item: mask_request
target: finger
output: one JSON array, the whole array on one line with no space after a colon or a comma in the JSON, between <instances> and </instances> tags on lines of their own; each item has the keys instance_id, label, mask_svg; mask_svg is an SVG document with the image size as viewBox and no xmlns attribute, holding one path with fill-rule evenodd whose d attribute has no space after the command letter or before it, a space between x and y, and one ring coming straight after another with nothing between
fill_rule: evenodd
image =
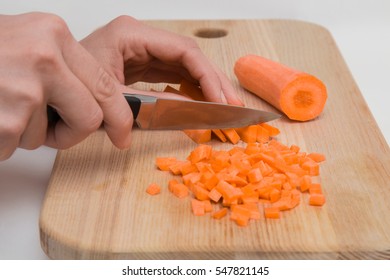
<instances>
[{"instance_id":1,"label":"finger","mask_svg":"<svg viewBox=\"0 0 390 280\"><path fill-rule=\"evenodd\" d=\"M149 39L145 43L145 47L150 55L157 58L166 63L180 63L189 72L192 77L198 81L204 93L207 100L217 102L224 102L224 95L222 92L222 82L214 67L211 63L201 51L195 41L187 37L182 36L166 31L153 28L149 28L145 36ZM164 40L160 40L163 36Z\"/></svg>"},{"instance_id":2,"label":"finger","mask_svg":"<svg viewBox=\"0 0 390 280\"><path fill-rule=\"evenodd\" d=\"M15 133L14 127L12 122L8 122L6 115L4 115L0 114L0 116L4 121L0 122L0 140L1 138L0 145L0 161L8 159L14 152L18 146L19 142L20 135L19 133Z\"/></svg>"},{"instance_id":3,"label":"finger","mask_svg":"<svg viewBox=\"0 0 390 280\"><path fill-rule=\"evenodd\" d=\"M125 93L138 94L142 95L153 96L159 98L186 100L190 100L192 99L188 97L183 95L167 92L166 92L147 91L135 89L130 87L124 86L123 92Z\"/></svg>"},{"instance_id":4,"label":"finger","mask_svg":"<svg viewBox=\"0 0 390 280\"><path fill-rule=\"evenodd\" d=\"M31 78L27 74L24 81L20 83L17 82L13 83L0 83L4 86L1 88L2 92L0 96L0 160L4 160L10 157L16 149L21 143L22 136L31 120L31 117L34 113L36 108L40 106L40 98L42 91L41 87L34 82L31 81ZM42 137L44 139L45 134L39 136L40 130L37 128L37 133L31 136L30 140L36 147L43 143ZM44 122L42 126L46 126Z\"/></svg>"},{"instance_id":5,"label":"finger","mask_svg":"<svg viewBox=\"0 0 390 280\"><path fill-rule=\"evenodd\" d=\"M46 136L47 132L47 123L46 106L41 106L35 110L30 118L26 128L20 138L19 147L22 148L31 150L39 147L45 143Z\"/></svg>"},{"instance_id":6,"label":"finger","mask_svg":"<svg viewBox=\"0 0 390 280\"><path fill-rule=\"evenodd\" d=\"M48 128L45 144L51 147L63 149L73 146L86 138L91 133L99 128L103 120L103 115L99 105L86 87L68 68L63 60L57 70L56 78L52 83L52 93L48 99L48 104L55 109L61 118L58 122Z\"/></svg>"},{"instance_id":7,"label":"finger","mask_svg":"<svg viewBox=\"0 0 390 280\"><path fill-rule=\"evenodd\" d=\"M104 127L112 142L119 148L129 148L131 140L131 131L133 124L133 119L131 110L124 98L121 91L122 86L104 70L102 66L78 43L73 38L65 44L63 51L64 59L71 70L84 84L93 95L103 112Z\"/></svg>"},{"instance_id":8,"label":"finger","mask_svg":"<svg viewBox=\"0 0 390 280\"><path fill-rule=\"evenodd\" d=\"M214 66L215 70L218 75L220 80L221 80L221 84L222 90L221 88L222 93L225 98L227 103L234 105L241 106L245 105L244 104L238 96L228 78L218 67Z\"/></svg>"}]
</instances>

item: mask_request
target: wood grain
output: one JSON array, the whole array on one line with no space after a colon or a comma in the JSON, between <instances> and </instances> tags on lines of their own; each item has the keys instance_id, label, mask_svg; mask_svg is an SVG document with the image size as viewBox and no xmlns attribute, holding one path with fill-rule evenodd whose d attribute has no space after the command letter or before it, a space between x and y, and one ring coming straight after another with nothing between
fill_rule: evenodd
<instances>
[{"instance_id":1,"label":"wood grain","mask_svg":"<svg viewBox=\"0 0 390 280\"><path fill-rule=\"evenodd\" d=\"M41 214L40 225L42 247L49 257L56 259L241 259L257 258L278 259L390 259L390 155L389 148L352 77L331 35L322 27L304 22L284 20L259 20L233 21L149 21L148 24L183 34L194 38L205 53L229 76L241 97L248 106L274 111L274 109L240 87L233 73L233 66L236 58L249 53L258 54L313 74L325 82L329 96L325 111L317 120L303 123L292 122L284 118L271 123L281 129L282 133L278 139L285 144L298 144L303 150L324 153L327 157L326 163L322 165L322 184L328 201L323 208L309 207L305 201L296 209L284 214L280 220L262 220L254 222L244 228L239 227L227 219L216 221L207 216L198 218L191 214L189 200L174 199L166 190L154 197L145 194L148 183L155 182L165 186L171 175L155 170L154 159L158 156L175 156L184 159L196 145L181 132L150 132L134 129L132 149L125 151L120 151L113 147L103 131L99 131L75 147L58 153ZM228 34L219 38L200 38L195 36L200 30L208 36ZM213 143L216 148L227 148L229 144ZM142 89L151 85L137 84ZM161 90L163 85L153 87Z\"/></svg>"}]
</instances>

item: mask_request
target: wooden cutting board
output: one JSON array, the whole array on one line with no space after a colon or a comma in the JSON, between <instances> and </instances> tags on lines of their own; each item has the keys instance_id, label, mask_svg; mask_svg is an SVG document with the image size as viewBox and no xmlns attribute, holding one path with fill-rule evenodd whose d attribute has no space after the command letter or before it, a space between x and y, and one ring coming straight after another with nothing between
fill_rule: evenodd
<instances>
[{"instance_id":1,"label":"wooden cutting board","mask_svg":"<svg viewBox=\"0 0 390 280\"><path fill-rule=\"evenodd\" d=\"M216 221L207 216L197 217L191 213L189 199L180 200L172 196L165 188L159 196L149 196L144 192L150 182L156 182L165 187L171 175L156 170L154 163L157 156L174 156L184 159L196 145L181 132L150 132L134 129L132 147L128 152L115 149L101 130L70 150L58 152L40 218L41 244L48 256L55 259L125 259L129 258L156 259L237 259L256 258L289 259L390 259L390 153L389 148L352 77L330 33L322 27L304 22L285 20L249 20L245 21L149 21L148 24L186 35L195 39L203 51L220 67L227 73L241 97L248 106L273 111L274 109L240 87L233 73L233 64L238 57L250 53L261 55L313 74L323 80L327 86L329 95L326 107L322 115L314 121L302 123L288 121L285 117L271 123L283 131L277 140L288 145L297 144L303 151L324 153L328 159L321 167L321 178L327 202L322 208L308 206L305 200L294 211L284 212L281 219L252 221L248 227L239 227L227 218ZM211 143L215 148L227 149L232 146L215 141ZM150 88L151 85L138 84L139 88ZM161 91L164 85L152 86Z\"/></svg>"}]
</instances>

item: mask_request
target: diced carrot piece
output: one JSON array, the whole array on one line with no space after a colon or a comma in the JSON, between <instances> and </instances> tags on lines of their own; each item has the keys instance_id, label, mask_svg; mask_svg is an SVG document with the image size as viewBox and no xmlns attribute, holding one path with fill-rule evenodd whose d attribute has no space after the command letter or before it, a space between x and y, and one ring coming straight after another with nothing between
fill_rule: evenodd
<instances>
[{"instance_id":1,"label":"diced carrot piece","mask_svg":"<svg viewBox=\"0 0 390 280\"><path fill-rule=\"evenodd\" d=\"M308 175L303 175L305 176L301 177L301 181L300 188L301 192L303 192L307 191L311 188L312 184L311 177Z\"/></svg>"},{"instance_id":2,"label":"diced carrot piece","mask_svg":"<svg viewBox=\"0 0 390 280\"><path fill-rule=\"evenodd\" d=\"M211 139L211 130L209 129L201 129L197 130L183 130L184 133L189 137L196 143L200 144L209 142Z\"/></svg>"},{"instance_id":3,"label":"diced carrot piece","mask_svg":"<svg viewBox=\"0 0 390 280\"><path fill-rule=\"evenodd\" d=\"M258 126L256 125L249 125L251 126L247 126L235 129L241 140L247 143L255 143L257 139L257 134Z\"/></svg>"},{"instance_id":4,"label":"diced carrot piece","mask_svg":"<svg viewBox=\"0 0 390 280\"><path fill-rule=\"evenodd\" d=\"M280 210L276 207L268 207L264 209L264 212L265 218L274 219L279 219L280 217Z\"/></svg>"},{"instance_id":5,"label":"diced carrot piece","mask_svg":"<svg viewBox=\"0 0 390 280\"><path fill-rule=\"evenodd\" d=\"M309 204L313 206L321 206L325 204L325 196L322 194L316 193L312 193L314 194L310 194L309 199Z\"/></svg>"},{"instance_id":6,"label":"diced carrot piece","mask_svg":"<svg viewBox=\"0 0 390 280\"><path fill-rule=\"evenodd\" d=\"M257 203L245 203L241 205L243 206L242 207L248 210L249 210L250 214L250 219L252 219L257 220L261 218L261 216L258 205Z\"/></svg>"},{"instance_id":7,"label":"diced carrot piece","mask_svg":"<svg viewBox=\"0 0 390 280\"><path fill-rule=\"evenodd\" d=\"M257 126L257 131L256 138L257 142L261 143L265 143L269 141L270 137L269 132L267 129L260 125Z\"/></svg>"},{"instance_id":8,"label":"diced carrot piece","mask_svg":"<svg viewBox=\"0 0 390 280\"><path fill-rule=\"evenodd\" d=\"M212 216L215 219L220 219L227 215L228 211L228 208L224 207L220 209L213 213Z\"/></svg>"},{"instance_id":9,"label":"diced carrot piece","mask_svg":"<svg viewBox=\"0 0 390 280\"><path fill-rule=\"evenodd\" d=\"M249 182L252 183L256 183L263 179L262 172L261 174L260 168L255 168L248 172L247 177Z\"/></svg>"},{"instance_id":10,"label":"diced carrot piece","mask_svg":"<svg viewBox=\"0 0 390 280\"><path fill-rule=\"evenodd\" d=\"M223 134L224 134L229 141L233 144L237 144L240 139L240 137L236 131L236 130L232 128L230 129L222 129Z\"/></svg>"},{"instance_id":11,"label":"diced carrot piece","mask_svg":"<svg viewBox=\"0 0 390 280\"><path fill-rule=\"evenodd\" d=\"M180 84L179 91L192 99L199 101L205 101L204 95L203 95L202 91L198 85L192 83L187 80L183 79Z\"/></svg>"},{"instance_id":12,"label":"diced carrot piece","mask_svg":"<svg viewBox=\"0 0 390 280\"><path fill-rule=\"evenodd\" d=\"M303 169L308 171L310 176L318 176L319 174L319 163L318 163L313 160L309 158L308 158L302 163L302 167Z\"/></svg>"},{"instance_id":13,"label":"diced carrot piece","mask_svg":"<svg viewBox=\"0 0 390 280\"><path fill-rule=\"evenodd\" d=\"M185 162L184 162L179 166L178 167L180 171L181 174L184 175L191 173L197 172L198 170L195 164L192 163L188 161L187 161Z\"/></svg>"},{"instance_id":14,"label":"diced carrot piece","mask_svg":"<svg viewBox=\"0 0 390 280\"><path fill-rule=\"evenodd\" d=\"M242 226L246 226L248 223L251 216L251 211L245 207L244 207L241 205L232 205L231 208L231 214L230 218L235 221L238 225Z\"/></svg>"},{"instance_id":15,"label":"diced carrot piece","mask_svg":"<svg viewBox=\"0 0 390 280\"><path fill-rule=\"evenodd\" d=\"M196 199L192 199L191 201L191 205L193 213L196 216L201 216L205 215L205 206L204 202Z\"/></svg>"},{"instance_id":16,"label":"diced carrot piece","mask_svg":"<svg viewBox=\"0 0 390 280\"><path fill-rule=\"evenodd\" d=\"M169 171L169 167L173 164L176 163L177 159L173 157L157 157L156 160L156 165L160 170L165 171Z\"/></svg>"},{"instance_id":17,"label":"diced carrot piece","mask_svg":"<svg viewBox=\"0 0 390 280\"><path fill-rule=\"evenodd\" d=\"M280 134L280 130L277 128L267 123L261 123L260 126L261 126L268 131L268 135L272 137L276 136Z\"/></svg>"},{"instance_id":18,"label":"diced carrot piece","mask_svg":"<svg viewBox=\"0 0 390 280\"><path fill-rule=\"evenodd\" d=\"M317 183L312 183L310 187L309 188L309 194L322 194L322 189L321 184Z\"/></svg>"},{"instance_id":19,"label":"diced carrot piece","mask_svg":"<svg viewBox=\"0 0 390 280\"><path fill-rule=\"evenodd\" d=\"M199 184L195 184L192 189L193 192L195 196L198 200L209 200L209 191L204 188Z\"/></svg>"},{"instance_id":20,"label":"diced carrot piece","mask_svg":"<svg viewBox=\"0 0 390 280\"><path fill-rule=\"evenodd\" d=\"M273 188L269 193L269 198L271 202L272 203L278 201L281 197L281 191L275 188Z\"/></svg>"},{"instance_id":21,"label":"diced carrot piece","mask_svg":"<svg viewBox=\"0 0 390 280\"><path fill-rule=\"evenodd\" d=\"M175 196L179 198L183 198L189 195L189 191L187 186L181 183L176 182L173 180L171 180L168 187L169 191L175 195Z\"/></svg>"},{"instance_id":22,"label":"diced carrot piece","mask_svg":"<svg viewBox=\"0 0 390 280\"><path fill-rule=\"evenodd\" d=\"M210 200L203 200L204 206L205 213L206 212L212 212L213 208L211 203Z\"/></svg>"},{"instance_id":23,"label":"diced carrot piece","mask_svg":"<svg viewBox=\"0 0 390 280\"><path fill-rule=\"evenodd\" d=\"M227 142L227 138L226 137L220 129L212 129L212 131L217 137L221 142Z\"/></svg>"},{"instance_id":24,"label":"diced carrot piece","mask_svg":"<svg viewBox=\"0 0 390 280\"><path fill-rule=\"evenodd\" d=\"M183 182L188 187L196 183L200 180L201 174L197 172L191 172L193 173L189 173L182 176Z\"/></svg>"},{"instance_id":25,"label":"diced carrot piece","mask_svg":"<svg viewBox=\"0 0 390 280\"><path fill-rule=\"evenodd\" d=\"M216 188L213 188L208 194L208 196L212 201L217 202L221 199L222 195Z\"/></svg>"},{"instance_id":26,"label":"diced carrot piece","mask_svg":"<svg viewBox=\"0 0 390 280\"><path fill-rule=\"evenodd\" d=\"M190 154L189 159L193 164L199 162L203 160L206 160L210 158L212 153L212 146L204 144L197 146Z\"/></svg>"},{"instance_id":27,"label":"diced carrot piece","mask_svg":"<svg viewBox=\"0 0 390 280\"><path fill-rule=\"evenodd\" d=\"M311 153L306 156L310 158L313 160L314 160L314 161L319 163L320 162L325 161L325 159L326 159L324 155L319 153Z\"/></svg>"},{"instance_id":28,"label":"diced carrot piece","mask_svg":"<svg viewBox=\"0 0 390 280\"><path fill-rule=\"evenodd\" d=\"M158 184L154 183L152 183L147 187L146 191L148 194L153 195L159 194L161 190L161 188Z\"/></svg>"}]
</instances>

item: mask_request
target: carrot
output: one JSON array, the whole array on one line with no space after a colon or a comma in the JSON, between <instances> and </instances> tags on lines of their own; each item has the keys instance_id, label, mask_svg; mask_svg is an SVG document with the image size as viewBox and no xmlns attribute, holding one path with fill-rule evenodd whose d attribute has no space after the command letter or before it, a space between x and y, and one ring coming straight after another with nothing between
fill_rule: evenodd
<instances>
[{"instance_id":1,"label":"carrot","mask_svg":"<svg viewBox=\"0 0 390 280\"><path fill-rule=\"evenodd\" d=\"M235 129L231 128L232 129L222 129L223 134L224 134L229 141L233 144L237 144L240 139L240 137Z\"/></svg>"},{"instance_id":2,"label":"carrot","mask_svg":"<svg viewBox=\"0 0 390 280\"><path fill-rule=\"evenodd\" d=\"M188 187L183 184L179 183L175 180L171 180L168 187L170 192L172 192L175 196L179 198L183 198L189 195Z\"/></svg>"},{"instance_id":3,"label":"carrot","mask_svg":"<svg viewBox=\"0 0 390 280\"><path fill-rule=\"evenodd\" d=\"M272 137L276 136L280 134L280 130L277 128L267 123L262 123L258 125L260 126L267 130L269 135L270 136Z\"/></svg>"},{"instance_id":4,"label":"carrot","mask_svg":"<svg viewBox=\"0 0 390 280\"><path fill-rule=\"evenodd\" d=\"M269 207L264 209L264 213L266 218L275 219L279 219L280 217L280 210L276 207Z\"/></svg>"},{"instance_id":5,"label":"carrot","mask_svg":"<svg viewBox=\"0 0 390 280\"><path fill-rule=\"evenodd\" d=\"M184 133L194 141L194 142L199 144L209 142L211 139L211 130L209 129L201 129L197 130L183 130Z\"/></svg>"},{"instance_id":6,"label":"carrot","mask_svg":"<svg viewBox=\"0 0 390 280\"><path fill-rule=\"evenodd\" d=\"M159 169L163 171L167 171L171 170L169 168L171 165L177 161L177 159L173 157L169 157L163 158L164 157L159 157L157 158L156 159L156 164Z\"/></svg>"},{"instance_id":7,"label":"carrot","mask_svg":"<svg viewBox=\"0 0 390 280\"><path fill-rule=\"evenodd\" d=\"M257 141L257 137L258 127L257 125L251 125L244 127L235 129L241 140L247 143L253 143Z\"/></svg>"},{"instance_id":8,"label":"carrot","mask_svg":"<svg viewBox=\"0 0 390 280\"><path fill-rule=\"evenodd\" d=\"M217 137L221 142L227 142L227 138L226 137L220 129L212 129L212 131Z\"/></svg>"},{"instance_id":9,"label":"carrot","mask_svg":"<svg viewBox=\"0 0 390 280\"><path fill-rule=\"evenodd\" d=\"M203 201L200 201L196 199L192 199L191 201L191 205L192 209L194 215L199 216L203 216L205 213L205 205Z\"/></svg>"},{"instance_id":10,"label":"carrot","mask_svg":"<svg viewBox=\"0 0 390 280\"><path fill-rule=\"evenodd\" d=\"M212 147L209 145L200 145L194 149L190 154L189 159L191 163L196 163L203 160L208 159L210 158L212 150Z\"/></svg>"},{"instance_id":11,"label":"carrot","mask_svg":"<svg viewBox=\"0 0 390 280\"><path fill-rule=\"evenodd\" d=\"M314 194L310 194L309 199L309 204L315 206L322 206L325 202L325 196L322 194L316 193L312 193Z\"/></svg>"},{"instance_id":12,"label":"carrot","mask_svg":"<svg viewBox=\"0 0 390 280\"><path fill-rule=\"evenodd\" d=\"M301 195L309 195L309 205L316 206L321 206L326 202L321 185L318 181L319 167L325 158L322 154L302 152L297 145L286 146L275 139L269 141L264 143L249 143L245 147L234 146L228 150L218 150L207 144L201 144L191 151L185 160L169 157L156 159L156 165L159 170L166 170L176 176L181 176L181 179L173 179L169 181L168 189L176 196L180 198L190 197L193 215L201 216L209 213L212 218L219 219L230 212L230 219L240 226L248 226L251 220L260 220L262 215L259 209L264 209L263 216L268 219L279 219L281 211L289 211L301 205ZM276 135L277 131L272 132L272 128L261 126L263 129L269 131L269 135ZM215 204L220 206L220 210L212 212Z\"/></svg>"},{"instance_id":13,"label":"carrot","mask_svg":"<svg viewBox=\"0 0 390 280\"><path fill-rule=\"evenodd\" d=\"M161 192L161 188L158 184L154 183L152 183L147 187L146 191L148 194L153 195L159 194Z\"/></svg>"},{"instance_id":14,"label":"carrot","mask_svg":"<svg viewBox=\"0 0 390 280\"><path fill-rule=\"evenodd\" d=\"M184 79L184 80L181 81L179 91L186 96L190 97L192 99L199 101L205 101L205 100L204 96L200 87Z\"/></svg>"},{"instance_id":15,"label":"carrot","mask_svg":"<svg viewBox=\"0 0 390 280\"><path fill-rule=\"evenodd\" d=\"M220 219L227 215L228 211L228 208L224 207L220 209L213 213L212 216L215 219Z\"/></svg>"},{"instance_id":16,"label":"carrot","mask_svg":"<svg viewBox=\"0 0 390 280\"><path fill-rule=\"evenodd\" d=\"M292 120L303 121L311 120L319 116L323 110L327 99L327 91L325 85L317 78L312 75L291 68L274 61L255 55L246 55L237 60L234 67L234 72L240 83L244 88L258 96L285 114Z\"/></svg>"}]
</instances>

